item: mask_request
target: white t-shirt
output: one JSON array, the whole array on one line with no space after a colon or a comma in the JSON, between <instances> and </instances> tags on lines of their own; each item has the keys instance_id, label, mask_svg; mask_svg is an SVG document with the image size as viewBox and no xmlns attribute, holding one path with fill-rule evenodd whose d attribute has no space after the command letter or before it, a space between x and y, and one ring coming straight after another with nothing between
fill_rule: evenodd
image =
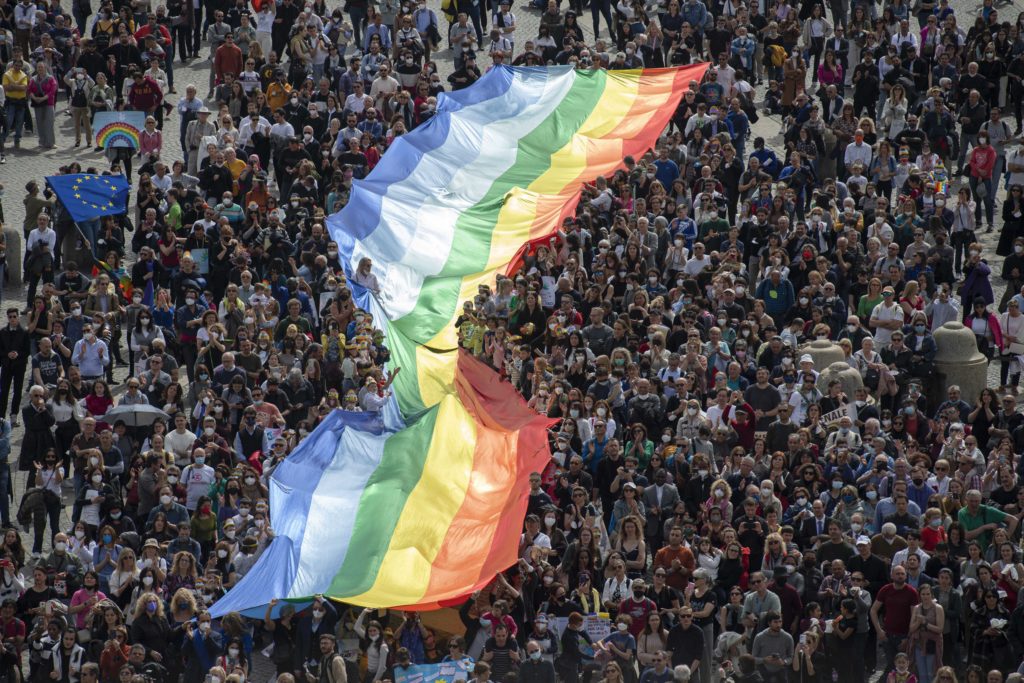
<instances>
[{"instance_id":1,"label":"white t-shirt","mask_svg":"<svg viewBox=\"0 0 1024 683\"><path fill-rule=\"evenodd\" d=\"M180 435L176 429L165 434L164 441L166 450L174 454L176 460L182 458L187 457L196 438L194 433L187 429Z\"/></svg>"},{"instance_id":2,"label":"white t-shirt","mask_svg":"<svg viewBox=\"0 0 1024 683\"><path fill-rule=\"evenodd\" d=\"M894 303L888 309L883 302L876 305L872 311L871 317L884 322L896 320L902 321L904 318L904 313L901 307ZM881 327L876 327L874 334L875 344L886 345L890 343L893 330Z\"/></svg>"},{"instance_id":3,"label":"white t-shirt","mask_svg":"<svg viewBox=\"0 0 1024 683\"><path fill-rule=\"evenodd\" d=\"M101 519L100 515L101 507L101 503L91 503L92 499L98 496L101 492L94 488L94 486L90 481L85 492L85 499L86 503L81 510L81 520L85 523L95 527L99 526Z\"/></svg>"},{"instance_id":4,"label":"white t-shirt","mask_svg":"<svg viewBox=\"0 0 1024 683\"><path fill-rule=\"evenodd\" d=\"M203 496L208 494L211 486L215 479L215 472L213 468L207 465L192 464L184 469L181 479L186 488L186 506L189 511L195 511L199 500Z\"/></svg>"},{"instance_id":5,"label":"white t-shirt","mask_svg":"<svg viewBox=\"0 0 1024 683\"><path fill-rule=\"evenodd\" d=\"M701 258L694 257L689 259L683 269L684 272L689 275L694 276L698 275L705 268L711 265L711 258L705 254L706 255Z\"/></svg>"},{"instance_id":6,"label":"white t-shirt","mask_svg":"<svg viewBox=\"0 0 1024 683\"><path fill-rule=\"evenodd\" d=\"M276 17L276 13L268 10L269 11L261 11L256 14L256 32L271 33L273 28L273 23Z\"/></svg>"}]
</instances>

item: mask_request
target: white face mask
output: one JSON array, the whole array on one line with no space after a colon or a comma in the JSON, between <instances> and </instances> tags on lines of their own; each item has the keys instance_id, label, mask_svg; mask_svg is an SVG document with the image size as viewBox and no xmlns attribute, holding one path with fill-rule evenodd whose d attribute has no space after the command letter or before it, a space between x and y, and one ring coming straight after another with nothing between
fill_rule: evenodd
<instances>
[{"instance_id":1,"label":"white face mask","mask_svg":"<svg viewBox=\"0 0 1024 683\"><path fill-rule=\"evenodd\" d=\"M246 477L244 481L245 481L245 484L250 486L255 485L256 481L256 477ZM245 511L248 512L248 510Z\"/></svg>"},{"instance_id":2,"label":"white face mask","mask_svg":"<svg viewBox=\"0 0 1024 683\"><path fill-rule=\"evenodd\" d=\"M223 549L221 549L217 551L217 556L222 559L226 558L228 554L227 550Z\"/></svg>"},{"instance_id":3,"label":"white face mask","mask_svg":"<svg viewBox=\"0 0 1024 683\"><path fill-rule=\"evenodd\" d=\"M85 537L85 533L82 529L79 529L75 530L74 534L77 539L82 539Z\"/></svg>"},{"instance_id":4,"label":"white face mask","mask_svg":"<svg viewBox=\"0 0 1024 683\"><path fill-rule=\"evenodd\" d=\"M169 495L161 495L160 500L161 504L165 505L169 505L172 501L172 497ZM170 481L171 477L167 479Z\"/></svg>"},{"instance_id":5,"label":"white face mask","mask_svg":"<svg viewBox=\"0 0 1024 683\"><path fill-rule=\"evenodd\" d=\"M142 581L144 585L148 586L152 585L153 581L153 577L151 576L146 576L144 577L143 577Z\"/></svg>"},{"instance_id":6,"label":"white face mask","mask_svg":"<svg viewBox=\"0 0 1024 683\"><path fill-rule=\"evenodd\" d=\"M212 436L215 432L215 428L211 427L208 427L204 428L204 434L208 436Z\"/></svg>"},{"instance_id":7,"label":"white face mask","mask_svg":"<svg viewBox=\"0 0 1024 683\"><path fill-rule=\"evenodd\" d=\"M91 480L94 484L98 484L97 485L102 483L103 479L102 475L95 475L91 477Z\"/></svg>"},{"instance_id":8,"label":"white face mask","mask_svg":"<svg viewBox=\"0 0 1024 683\"><path fill-rule=\"evenodd\" d=\"M240 652L238 648L229 648L228 651L229 656L233 658L237 658Z\"/></svg>"},{"instance_id":9,"label":"white face mask","mask_svg":"<svg viewBox=\"0 0 1024 683\"><path fill-rule=\"evenodd\" d=\"M167 478L168 483L175 484L177 483L179 479L178 476L174 475L169 475Z\"/></svg>"},{"instance_id":10,"label":"white face mask","mask_svg":"<svg viewBox=\"0 0 1024 683\"><path fill-rule=\"evenodd\" d=\"M67 543L63 542L57 542L55 545L55 549L60 552L62 552L66 551L67 547Z\"/></svg>"},{"instance_id":11,"label":"white face mask","mask_svg":"<svg viewBox=\"0 0 1024 683\"><path fill-rule=\"evenodd\" d=\"M546 516L545 518L545 522L546 526L550 527L555 525L556 521L556 517L554 516Z\"/></svg>"}]
</instances>

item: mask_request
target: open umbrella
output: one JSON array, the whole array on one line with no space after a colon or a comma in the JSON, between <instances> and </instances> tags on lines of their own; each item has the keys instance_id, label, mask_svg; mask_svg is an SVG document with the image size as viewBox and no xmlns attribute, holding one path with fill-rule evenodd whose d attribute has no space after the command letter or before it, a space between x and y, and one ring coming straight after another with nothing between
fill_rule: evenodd
<instances>
[{"instance_id":1,"label":"open umbrella","mask_svg":"<svg viewBox=\"0 0 1024 683\"><path fill-rule=\"evenodd\" d=\"M108 411L101 419L112 426L119 420L129 427L145 427L150 426L159 418L170 420L170 415L162 410L147 404L134 404L117 406Z\"/></svg>"}]
</instances>

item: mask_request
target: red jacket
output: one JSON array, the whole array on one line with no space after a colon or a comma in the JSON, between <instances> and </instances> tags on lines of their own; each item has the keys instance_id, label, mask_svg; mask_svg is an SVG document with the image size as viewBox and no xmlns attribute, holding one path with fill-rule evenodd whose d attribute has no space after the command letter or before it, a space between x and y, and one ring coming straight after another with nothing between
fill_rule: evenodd
<instances>
[{"instance_id":1,"label":"red jacket","mask_svg":"<svg viewBox=\"0 0 1024 683\"><path fill-rule=\"evenodd\" d=\"M171 37L169 31L165 26L158 24L155 30L152 30L148 23L142 26L134 35L137 45L144 45L144 38L152 33L156 35L158 44L165 47L171 44Z\"/></svg>"},{"instance_id":2,"label":"red jacket","mask_svg":"<svg viewBox=\"0 0 1024 683\"><path fill-rule=\"evenodd\" d=\"M243 67L243 59L241 49L236 45L222 44L216 51L214 59L214 72L219 79L223 80L224 74L231 72L234 76L238 76L242 71Z\"/></svg>"},{"instance_id":3,"label":"red jacket","mask_svg":"<svg viewBox=\"0 0 1024 683\"><path fill-rule=\"evenodd\" d=\"M997 154L994 148L990 145L973 147L969 158L969 162L972 177L982 179L988 179L992 177L993 170L997 159Z\"/></svg>"},{"instance_id":4,"label":"red jacket","mask_svg":"<svg viewBox=\"0 0 1024 683\"><path fill-rule=\"evenodd\" d=\"M143 76L143 80L138 83L133 83L129 89L128 100L131 109L151 113L155 111L163 102L163 94L158 83L149 76Z\"/></svg>"}]
</instances>

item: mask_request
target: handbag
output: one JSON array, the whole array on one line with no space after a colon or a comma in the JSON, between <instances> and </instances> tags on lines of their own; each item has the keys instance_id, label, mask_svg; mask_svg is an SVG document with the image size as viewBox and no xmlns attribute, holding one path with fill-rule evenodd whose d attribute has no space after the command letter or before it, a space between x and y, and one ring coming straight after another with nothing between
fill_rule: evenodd
<instances>
[{"instance_id":1,"label":"handbag","mask_svg":"<svg viewBox=\"0 0 1024 683\"><path fill-rule=\"evenodd\" d=\"M983 183L978 183L975 188L975 193L979 200L983 200L987 198L989 193L988 185Z\"/></svg>"}]
</instances>

